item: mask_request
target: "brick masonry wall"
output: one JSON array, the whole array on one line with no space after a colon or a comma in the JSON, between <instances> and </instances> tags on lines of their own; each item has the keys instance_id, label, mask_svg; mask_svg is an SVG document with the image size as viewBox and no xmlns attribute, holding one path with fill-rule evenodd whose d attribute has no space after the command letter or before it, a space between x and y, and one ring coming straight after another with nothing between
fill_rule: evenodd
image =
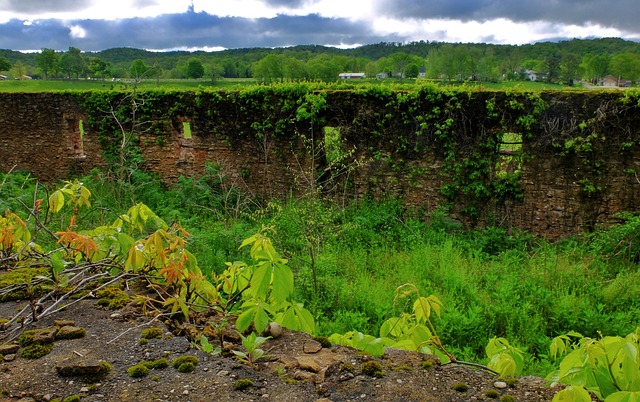
<instances>
[{"instance_id":1,"label":"brick masonry wall","mask_svg":"<svg viewBox=\"0 0 640 402\"><path fill-rule=\"evenodd\" d=\"M498 225L526 230L535 235L554 239L591 230L598 225L614 222L616 212L637 210L640 199L640 181L636 172L640 172L640 111L636 101L628 101L622 92L551 92L541 94L546 107L526 131L518 118L530 112L531 105L523 101L523 110L505 108L488 117L487 104L508 105L511 98L500 92L475 92L458 98L459 109L452 108L453 124L450 131L464 147L458 148L456 158L463 161L475 152L487 152L486 148L478 148L488 138L507 132L524 133L522 149L525 156L519 170L522 199L489 197L481 200L478 213L468 217L469 199L461 192L453 201L443 196L441 188L452 180L442 148L442 141L430 125L417 135L421 117L447 105L447 101L432 101L426 96L404 104L396 92L377 96L355 91L326 92L327 107L320 112L322 125L340 128L344 149L354 150L350 162L355 169L334 183L333 195L344 201L366 197L400 196L407 205L427 214L448 202L453 216L470 227ZM161 95L144 117L154 122L153 130L141 130L138 143L144 160L144 167L169 183L181 176L202 175L207 161L218 164L229 183L261 199L281 198L304 193L308 186L306 181L314 161L301 136L322 138L323 127L296 120L296 109L288 109L278 102L278 96L295 96L273 94L250 103L232 91L209 96L186 93ZM3 171L28 170L46 182L86 173L93 167L106 167L105 148L117 135L109 140L91 120L91 115L76 94L37 93L33 94L0 94L0 167ZM485 184L489 186L495 172L486 172ZM185 136L185 122L190 126L192 137ZM80 120L84 123L84 137L80 136ZM325 162L317 158L315 162L320 169Z\"/></svg>"}]
</instances>

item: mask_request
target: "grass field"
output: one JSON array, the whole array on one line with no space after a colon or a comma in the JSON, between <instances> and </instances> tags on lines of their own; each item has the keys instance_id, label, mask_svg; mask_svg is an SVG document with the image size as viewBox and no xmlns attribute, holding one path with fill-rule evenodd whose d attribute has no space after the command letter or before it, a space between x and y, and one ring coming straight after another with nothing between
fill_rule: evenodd
<instances>
[{"instance_id":1,"label":"grass field","mask_svg":"<svg viewBox=\"0 0 640 402\"><path fill-rule=\"evenodd\" d=\"M122 79L117 81L105 80L27 80L23 81L13 80L0 81L0 92L36 92L80 90L131 90L136 86L132 80ZM176 90L217 89L236 89L259 84L255 79L220 79L213 83L209 80L202 79L198 80L190 79L143 80L137 84L138 89L151 89L160 88ZM466 83L461 85L490 90L502 90L517 89L529 91L558 90L581 90L585 88L578 84L572 87L556 84L525 81L506 81L497 83ZM376 80L372 79L359 82L350 81L345 83L352 85L382 85L396 87L404 89L419 86L425 83L434 84L431 80L390 79L384 80ZM450 83L443 83L450 86Z\"/></svg>"}]
</instances>

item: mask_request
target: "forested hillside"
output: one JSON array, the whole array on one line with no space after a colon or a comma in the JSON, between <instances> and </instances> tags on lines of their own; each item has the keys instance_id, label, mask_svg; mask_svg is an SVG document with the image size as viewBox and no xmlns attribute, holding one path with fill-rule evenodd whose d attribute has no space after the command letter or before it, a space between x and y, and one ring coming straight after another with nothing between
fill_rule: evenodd
<instances>
[{"instance_id":1,"label":"forested hillside","mask_svg":"<svg viewBox=\"0 0 640 402\"><path fill-rule=\"evenodd\" d=\"M532 79L571 84L576 78L595 82L607 75L630 81L640 80L640 43L613 38L587 40L577 39L559 42L546 42L523 45L468 44L421 41L409 43L377 43L349 49L312 45L304 45L286 48L259 48L231 49L217 52L185 51L153 52L141 49L125 48L114 48L96 52L86 52L72 47L63 52L45 48L38 53L23 53L10 50L0 50L0 70L13 79L28 76L35 78L167 78L253 78L263 82L309 80L336 81L340 72L364 72L368 78L383 77L416 78L421 77L451 81L468 81L528 80Z\"/></svg>"}]
</instances>

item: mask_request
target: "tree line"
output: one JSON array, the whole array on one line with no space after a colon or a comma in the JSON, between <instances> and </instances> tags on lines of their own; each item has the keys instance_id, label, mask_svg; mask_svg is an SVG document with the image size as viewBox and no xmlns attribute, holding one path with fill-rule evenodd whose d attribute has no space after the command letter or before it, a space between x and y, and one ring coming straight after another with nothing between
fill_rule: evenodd
<instances>
[{"instance_id":1,"label":"tree line","mask_svg":"<svg viewBox=\"0 0 640 402\"><path fill-rule=\"evenodd\" d=\"M614 38L547 42L525 45L504 45L449 43L423 41L408 43L381 43L346 49L310 45L271 49L261 48L233 49L219 52L189 51L154 52L130 48L115 48L97 52L84 52L74 46L65 51L43 48L40 52L29 54L0 49L0 70L17 79L28 77L47 79L169 79L209 79L213 82L221 78L253 78L262 82L314 80L329 82L336 81L341 72L363 72L368 78L381 77L414 78L421 77L451 81L488 81L537 79L571 85L578 78L596 83L608 74L623 80L640 81L640 43Z\"/></svg>"}]
</instances>

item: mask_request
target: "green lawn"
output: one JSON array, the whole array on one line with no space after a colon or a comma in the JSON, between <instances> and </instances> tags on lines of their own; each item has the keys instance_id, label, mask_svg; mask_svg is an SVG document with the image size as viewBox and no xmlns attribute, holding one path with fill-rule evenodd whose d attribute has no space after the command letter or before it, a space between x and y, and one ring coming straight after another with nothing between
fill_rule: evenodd
<instances>
[{"instance_id":1,"label":"green lawn","mask_svg":"<svg viewBox=\"0 0 640 402\"><path fill-rule=\"evenodd\" d=\"M28 80L23 81L15 80L0 81L0 92L38 92L57 91L80 90L124 90L133 89L134 85L133 81L128 79L122 79L117 81L105 80ZM158 88L182 90L192 90L200 88L210 88L231 89L256 84L255 80L251 79L221 79L212 84L210 80L198 80L177 79L173 80L144 80L138 84L138 89L153 89Z\"/></svg>"}]
</instances>

